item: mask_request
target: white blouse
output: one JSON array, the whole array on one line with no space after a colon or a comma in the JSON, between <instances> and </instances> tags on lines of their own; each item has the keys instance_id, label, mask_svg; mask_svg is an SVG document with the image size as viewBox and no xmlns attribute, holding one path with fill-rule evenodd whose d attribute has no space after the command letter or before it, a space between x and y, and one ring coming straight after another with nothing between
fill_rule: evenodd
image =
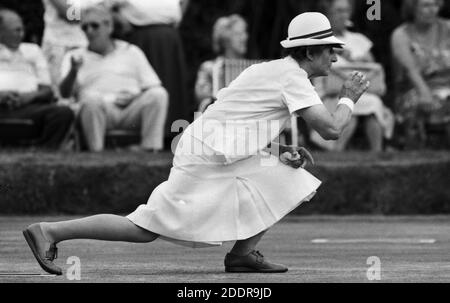
<instances>
[{"instance_id":1,"label":"white blouse","mask_svg":"<svg viewBox=\"0 0 450 303\"><path fill-rule=\"evenodd\" d=\"M139 26L143 26L155 24L176 24L181 21L182 15L180 0L112 0L112 2L121 5L121 11L127 20L134 25Z\"/></svg>"},{"instance_id":2,"label":"white blouse","mask_svg":"<svg viewBox=\"0 0 450 303\"><path fill-rule=\"evenodd\" d=\"M247 69L226 88L219 91L216 102L207 109L204 114L191 124L185 132L200 140L205 144L229 160L253 155L262 150L271 142L277 138L290 121L291 117L296 111L316 105L323 104L308 77L307 73L290 56L286 58L254 65Z\"/></svg>"}]
</instances>

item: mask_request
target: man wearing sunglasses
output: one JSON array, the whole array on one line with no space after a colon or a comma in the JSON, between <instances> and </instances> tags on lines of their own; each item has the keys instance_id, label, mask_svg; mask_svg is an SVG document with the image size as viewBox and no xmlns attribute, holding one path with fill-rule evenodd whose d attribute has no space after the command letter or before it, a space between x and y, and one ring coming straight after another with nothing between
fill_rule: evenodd
<instances>
[{"instance_id":1,"label":"man wearing sunglasses","mask_svg":"<svg viewBox=\"0 0 450 303\"><path fill-rule=\"evenodd\" d=\"M89 151L97 152L104 150L104 139L106 131L112 129L122 129L139 130L141 134L141 145L129 147L133 150L158 151L163 148L164 126L166 120L168 104L168 93L162 86L159 78L141 50L137 47L121 40L115 40L111 38L113 31L113 21L110 11L104 6L93 6L83 11L81 25L89 43L87 48L74 50L68 53L63 60L62 69L63 80L60 85L61 96L68 97L74 95L81 105L79 117Z\"/></svg>"}]
</instances>

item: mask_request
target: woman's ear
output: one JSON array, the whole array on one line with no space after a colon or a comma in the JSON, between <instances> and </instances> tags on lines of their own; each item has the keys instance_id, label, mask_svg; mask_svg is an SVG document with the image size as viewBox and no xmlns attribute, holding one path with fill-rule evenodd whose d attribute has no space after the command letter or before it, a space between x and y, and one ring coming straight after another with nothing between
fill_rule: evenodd
<instances>
[{"instance_id":1,"label":"woman's ear","mask_svg":"<svg viewBox=\"0 0 450 303\"><path fill-rule=\"evenodd\" d=\"M309 46L308 48L307 46L306 51L306 57L309 61L313 61L314 59L314 57Z\"/></svg>"}]
</instances>

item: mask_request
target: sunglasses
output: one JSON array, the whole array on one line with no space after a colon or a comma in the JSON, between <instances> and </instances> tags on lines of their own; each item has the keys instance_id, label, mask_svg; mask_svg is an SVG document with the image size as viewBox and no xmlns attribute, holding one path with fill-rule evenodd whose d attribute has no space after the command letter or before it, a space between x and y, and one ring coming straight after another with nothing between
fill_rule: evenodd
<instances>
[{"instance_id":1,"label":"sunglasses","mask_svg":"<svg viewBox=\"0 0 450 303\"><path fill-rule=\"evenodd\" d=\"M100 26L100 23L95 22L91 22L89 23L85 23L81 25L81 29L85 32L88 31L89 28L92 28L94 30L98 30Z\"/></svg>"}]
</instances>

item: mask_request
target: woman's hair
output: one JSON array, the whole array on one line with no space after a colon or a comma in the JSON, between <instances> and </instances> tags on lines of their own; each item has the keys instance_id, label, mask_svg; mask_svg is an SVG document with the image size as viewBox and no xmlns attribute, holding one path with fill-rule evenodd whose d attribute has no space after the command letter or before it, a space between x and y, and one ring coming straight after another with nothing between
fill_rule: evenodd
<instances>
[{"instance_id":1,"label":"woman's hair","mask_svg":"<svg viewBox=\"0 0 450 303\"><path fill-rule=\"evenodd\" d=\"M241 23L247 26L246 22L240 15L234 14L233 15L221 17L215 23L213 28L212 41L212 46L215 53L220 54L224 53L224 41L232 36L231 30L235 24Z\"/></svg>"},{"instance_id":2,"label":"woman's hair","mask_svg":"<svg viewBox=\"0 0 450 303\"><path fill-rule=\"evenodd\" d=\"M0 28L2 28L4 24L4 16L7 14L14 14L18 16L20 15L15 11L11 9L2 7L0 7Z\"/></svg>"},{"instance_id":3,"label":"woman's hair","mask_svg":"<svg viewBox=\"0 0 450 303\"><path fill-rule=\"evenodd\" d=\"M293 58L298 62L299 62L303 61L307 59L308 50L311 55L314 55L322 53L324 49L328 48L332 45L317 45L313 46L303 46L291 48L288 48L283 50L283 57L290 56Z\"/></svg>"},{"instance_id":4,"label":"woman's hair","mask_svg":"<svg viewBox=\"0 0 450 303\"><path fill-rule=\"evenodd\" d=\"M329 15L330 11L331 8L336 0L318 0L316 6L316 10L321 13L327 16ZM352 9L353 11L354 5L354 0L346 0L349 2L350 6Z\"/></svg>"},{"instance_id":5,"label":"woman's hair","mask_svg":"<svg viewBox=\"0 0 450 303\"><path fill-rule=\"evenodd\" d=\"M403 19L407 22L414 22L415 18L415 12L418 4L420 0L403 0L403 4L401 10ZM439 5L440 9L443 5L443 0L433 0Z\"/></svg>"}]
</instances>

